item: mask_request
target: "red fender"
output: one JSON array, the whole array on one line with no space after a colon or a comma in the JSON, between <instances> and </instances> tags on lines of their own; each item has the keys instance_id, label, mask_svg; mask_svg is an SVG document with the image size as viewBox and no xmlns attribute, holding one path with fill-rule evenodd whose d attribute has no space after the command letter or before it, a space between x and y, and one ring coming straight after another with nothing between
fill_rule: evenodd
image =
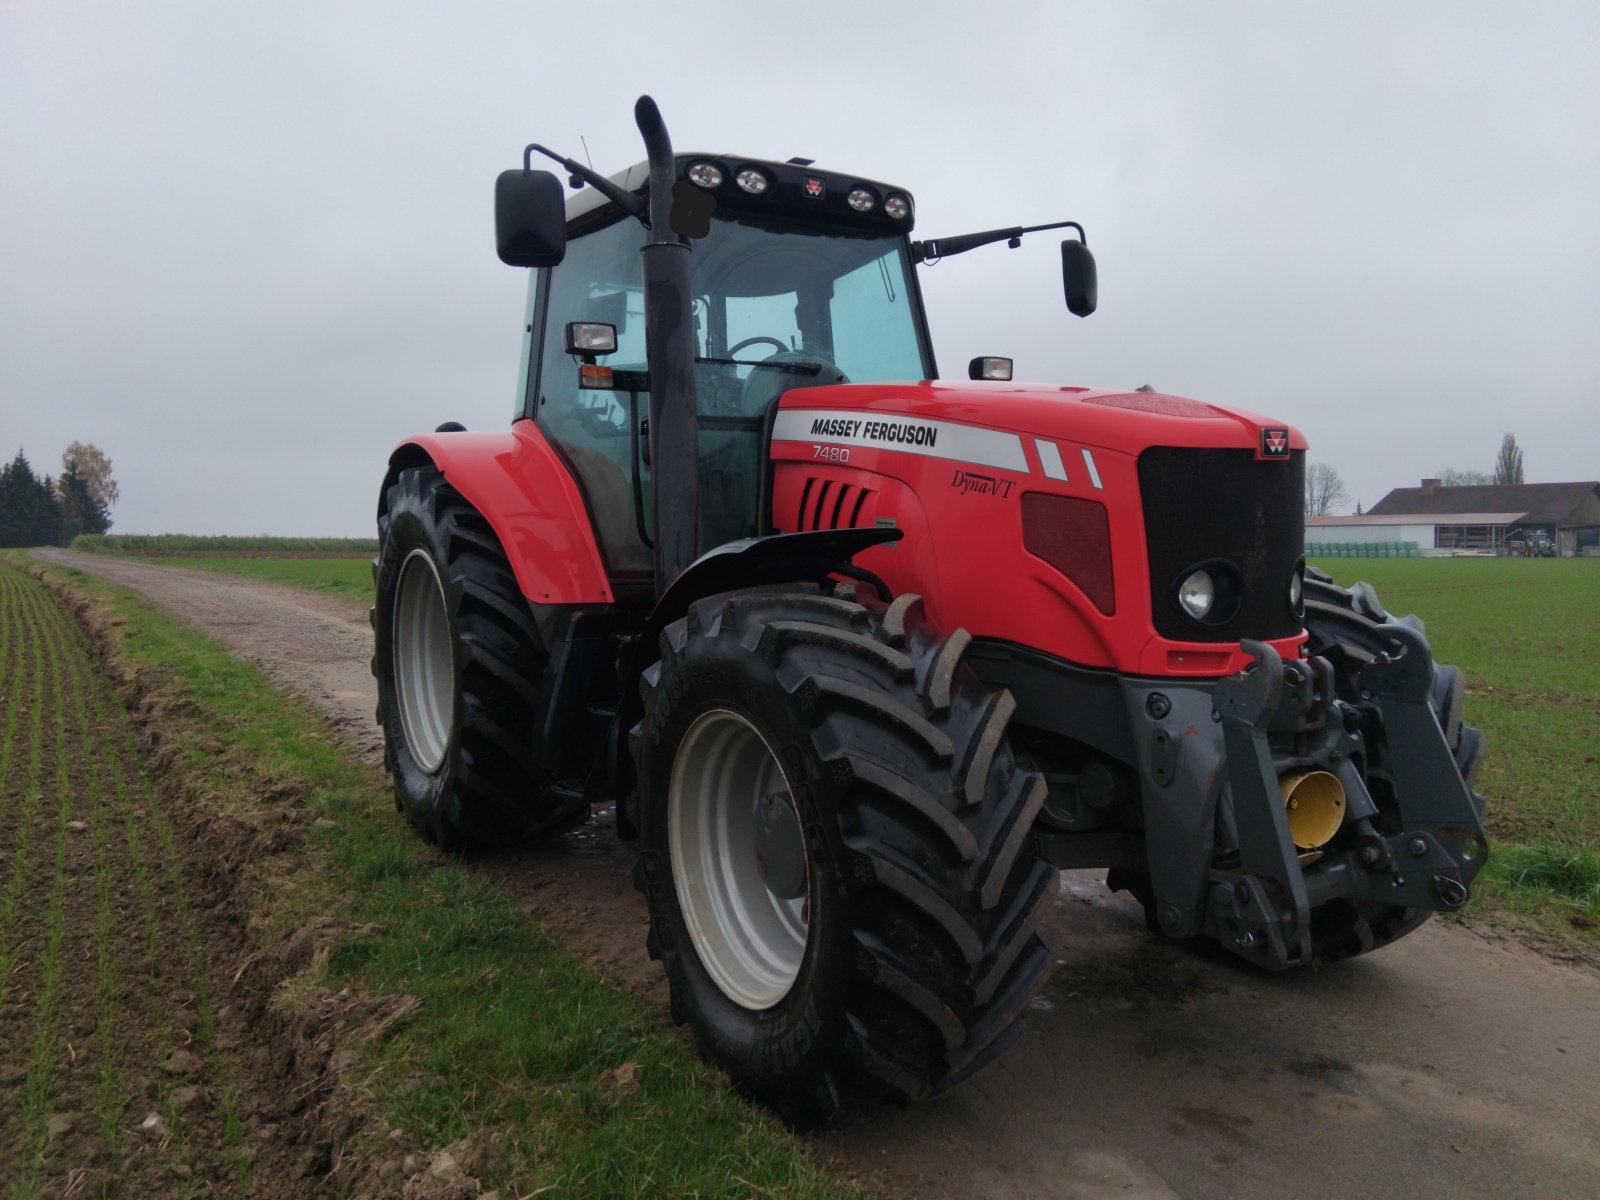
<instances>
[{"instance_id":1,"label":"red fender","mask_svg":"<svg viewBox=\"0 0 1600 1200\"><path fill-rule=\"evenodd\" d=\"M380 498L381 516L389 484L401 469L429 460L442 471L447 481L489 522L506 553L524 596L536 604L610 604L614 598L584 500L568 469L533 421L520 419L508 432L421 434L408 439L395 448Z\"/></svg>"}]
</instances>

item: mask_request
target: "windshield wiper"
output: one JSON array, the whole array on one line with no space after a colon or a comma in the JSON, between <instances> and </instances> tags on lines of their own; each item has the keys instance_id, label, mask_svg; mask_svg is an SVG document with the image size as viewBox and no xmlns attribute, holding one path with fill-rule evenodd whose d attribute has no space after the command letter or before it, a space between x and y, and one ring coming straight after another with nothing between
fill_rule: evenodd
<instances>
[{"instance_id":1,"label":"windshield wiper","mask_svg":"<svg viewBox=\"0 0 1600 1200\"><path fill-rule=\"evenodd\" d=\"M737 360L729 358L707 357L697 356L694 361L698 363L707 363L725 365L760 367L794 373L816 375L822 370L820 364L799 362L791 363L776 363L765 361Z\"/></svg>"}]
</instances>

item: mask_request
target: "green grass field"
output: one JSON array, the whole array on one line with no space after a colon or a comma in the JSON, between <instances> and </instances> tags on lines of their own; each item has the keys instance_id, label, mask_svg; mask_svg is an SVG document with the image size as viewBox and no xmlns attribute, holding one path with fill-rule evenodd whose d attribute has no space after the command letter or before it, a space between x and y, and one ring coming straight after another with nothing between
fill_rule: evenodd
<instances>
[{"instance_id":1,"label":"green grass field","mask_svg":"<svg viewBox=\"0 0 1600 1200\"><path fill-rule=\"evenodd\" d=\"M377 549L377 538L297 538L260 535L251 536L168 534L155 535L85 534L74 539L70 548L77 552L125 555L184 553L229 554L265 553L373 555Z\"/></svg>"}]
</instances>

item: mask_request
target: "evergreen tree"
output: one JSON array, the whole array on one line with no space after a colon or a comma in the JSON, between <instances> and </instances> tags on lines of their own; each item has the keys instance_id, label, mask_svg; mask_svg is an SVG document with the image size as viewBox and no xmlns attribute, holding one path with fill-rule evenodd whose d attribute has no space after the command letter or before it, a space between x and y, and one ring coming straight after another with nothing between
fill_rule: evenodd
<instances>
[{"instance_id":1,"label":"evergreen tree","mask_svg":"<svg viewBox=\"0 0 1600 1200\"><path fill-rule=\"evenodd\" d=\"M23 451L19 449L16 458L0 470L0 546L18 547L60 544L62 531L62 513L56 494L55 482L48 476L41 480L35 475Z\"/></svg>"},{"instance_id":2,"label":"evergreen tree","mask_svg":"<svg viewBox=\"0 0 1600 1200\"><path fill-rule=\"evenodd\" d=\"M48 475L38 481L34 504L34 545L49 546L63 545L63 516L57 494L56 481Z\"/></svg>"},{"instance_id":3,"label":"evergreen tree","mask_svg":"<svg viewBox=\"0 0 1600 1200\"><path fill-rule=\"evenodd\" d=\"M12 547L24 545L25 523L23 494L25 490L24 481L32 478L32 470L20 448L17 457L11 462L0 468L0 547Z\"/></svg>"}]
</instances>

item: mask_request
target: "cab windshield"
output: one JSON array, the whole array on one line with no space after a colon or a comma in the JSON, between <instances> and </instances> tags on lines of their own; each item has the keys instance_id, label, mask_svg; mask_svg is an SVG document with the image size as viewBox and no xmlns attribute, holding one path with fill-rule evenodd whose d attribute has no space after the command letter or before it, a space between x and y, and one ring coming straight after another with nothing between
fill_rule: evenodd
<instances>
[{"instance_id":1,"label":"cab windshield","mask_svg":"<svg viewBox=\"0 0 1600 1200\"><path fill-rule=\"evenodd\" d=\"M718 212L707 237L692 242L697 403L701 419L702 541L707 548L758 532L766 415L783 391L848 382L916 381L933 375L909 280L904 239L882 233L799 228ZM624 219L570 240L563 262L551 272L544 317L545 347L534 414L547 435L559 444L580 477L612 573L649 570L648 468L636 460L634 431L647 408L645 398L622 391L579 390L576 366L560 353L562 329L569 322L606 322L617 328L617 351L602 361L617 370L644 371L646 362L640 249L645 233L635 220Z\"/></svg>"},{"instance_id":2,"label":"cab windshield","mask_svg":"<svg viewBox=\"0 0 1600 1200\"><path fill-rule=\"evenodd\" d=\"M876 233L866 236L771 226L752 218L715 220L709 236L694 244L693 284L697 351L697 376L703 413L732 409L756 416L784 389L818 383L912 381L931 375L907 287L907 263L902 239Z\"/></svg>"}]
</instances>

